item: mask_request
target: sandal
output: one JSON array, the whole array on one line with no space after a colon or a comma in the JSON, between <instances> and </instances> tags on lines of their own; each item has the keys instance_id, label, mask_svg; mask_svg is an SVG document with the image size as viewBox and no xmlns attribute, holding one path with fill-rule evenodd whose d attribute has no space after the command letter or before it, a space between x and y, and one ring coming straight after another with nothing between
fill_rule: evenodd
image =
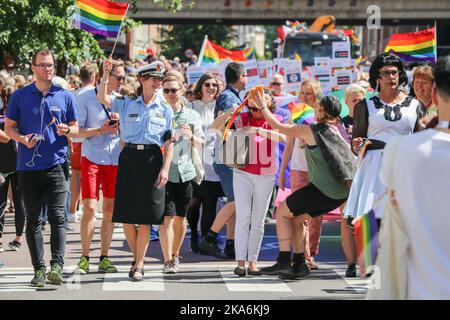
<instances>
[{"instance_id":1,"label":"sandal","mask_svg":"<svg viewBox=\"0 0 450 320\"><path fill-rule=\"evenodd\" d=\"M130 277L128 278L133 278L134 274L135 270L136 271L134 267L135 267L136 261L132 261L130 270L128 276Z\"/></svg>"},{"instance_id":2,"label":"sandal","mask_svg":"<svg viewBox=\"0 0 450 320\"><path fill-rule=\"evenodd\" d=\"M134 271L134 273L132 279L132 280L136 282L143 281L144 279L144 270L145 269L141 268L136 267ZM140 273L142 275L137 275L136 273Z\"/></svg>"},{"instance_id":3,"label":"sandal","mask_svg":"<svg viewBox=\"0 0 450 320\"><path fill-rule=\"evenodd\" d=\"M244 267L236 267L234 270L234 274L240 277L244 277L246 275L246 271Z\"/></svg>"}]
</instances>

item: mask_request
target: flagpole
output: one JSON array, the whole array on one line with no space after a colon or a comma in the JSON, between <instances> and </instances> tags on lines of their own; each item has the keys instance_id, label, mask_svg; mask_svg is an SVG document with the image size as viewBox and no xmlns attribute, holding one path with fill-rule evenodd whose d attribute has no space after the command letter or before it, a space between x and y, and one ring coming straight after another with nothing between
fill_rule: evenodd
<instances>
[{"instance_id":1,"label":"flagpole","mask_svg":"<svg viewBox=\"0 0 450 320\"><path fill-rule=\"evenodd\" d=\"M110 57L112 58L114 52L119 38L120 36L121 31L124 19L126 18L129 7L129 3L127 6L127 7L124 17L121 22L118 34L117 34L112 51L111 50Z\"/></svg>"},{"instance_id":2,"label":"flagpole","mask_svg":"<svg viewBox=\"0 0 450 320\"><path fill-rule=\"evenodd\" d=\"M208 40L208 35L205 35L204 39L200 52L197 62L196 66L200 66L201 63L203 59L205 50L206 48L206 44Z\"/></svg>"},{"instance_id":3,"label":"flagpole","mask_svg":"<svg viewBox=\"0 0 450 320\"><path fill-rule=\"evenodd\" d=\"M435 19L434 23L435 27L435 41L436 43L434 48L435 58L435 63L437 63L437 23Z\"/></svg>"}]
</instances>

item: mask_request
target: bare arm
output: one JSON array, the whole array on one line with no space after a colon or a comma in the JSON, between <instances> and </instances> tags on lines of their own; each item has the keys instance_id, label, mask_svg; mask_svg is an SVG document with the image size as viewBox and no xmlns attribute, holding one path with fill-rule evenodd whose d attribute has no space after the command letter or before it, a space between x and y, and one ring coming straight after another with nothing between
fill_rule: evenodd
<instances>
[{"instance_id":1,"label":"bare arm","mask_svg":"<svg viewBox=\"0 0 450 320\"><path fill-rule=\"evenodd\" d=\"M165 186L168 180L168 175L170 167L170 164L172 160L173 155L174 143L170 140L169 140L164 143L165 148L164 149L164 155L163 166L159 174L158 181L158 188Z\"/></svg>"},{"instance_id":2,"label":"bare arm","mask_svg":"<svg viewBox=\"0 0 450 320\"><path fill-rule=\"evenodd\" d=\"M279 175L278 183L279 187L283 190L285 189L286 180L285 179L285 171L290 160L292 155L293 146L294 146L295 139L290 137L287 137L287 139L285 147L283 152L282 161L280 168Z\"/></svg>"},{"instance_id":3,"label":"bare arm","mask_svg":"<svg viewBox=\"0 0 450 320\"><path fill-rule=\"evenodd\" d=\"M109 75L112 69L112 62L111 58L109 58L103 62L103 75L100 81L99 89L97 93L97 98L99 102L109 108L111 108L111 99L107 94L107 85L109 81Z\"/></svg>"},{"instance_id":4,"label":"bare arm","mask_svg":"<svg viewBox=\"0 0 450 320\"><path fill-rule=\"evenodd\" d=\"M258 128L257 131L257 133L275 142L286 142L286 135L283 134L275 130L269 130L262 128Z\"/></svg>"},{"instance_id":5,"label":"bare arm","mask_svg":"<svg viewBox=\"0 0 450 320\"><path fill-rule=\"evenodd\" d=\"M230 109L225 112L220 111L218 114L217 118L215 119L211 125L211 128L221 131L223 133L224 130L226 125L226 121L232 116L236 109L236 107L231 107Z\"/></svg>"},{"instance_id":6,"label":"bare arm","mask_svg":"<svg viewBox=\"0 0 450 320\"><path fill-rule=\"evenodd\" d=\"M11 140L9 136L5 134L5 132L4 131L0 129L0 142L3 143L7 143Z\"/></svg>"},{"instance_id":7,"label":"bare arm","mask_svg":"<svg viewBox=\"0 0 450 320\"><path fill-rule=\"evenodd\" d=\"M33 134L29 134L25 136L20 135L17 128L17 122L6 117L5 120L5 132L7 136L8 136L15 141L23 144L28 148L32 148L36 145L36 141L31 141L31 138Z\"/></svg>"}]
</instances>

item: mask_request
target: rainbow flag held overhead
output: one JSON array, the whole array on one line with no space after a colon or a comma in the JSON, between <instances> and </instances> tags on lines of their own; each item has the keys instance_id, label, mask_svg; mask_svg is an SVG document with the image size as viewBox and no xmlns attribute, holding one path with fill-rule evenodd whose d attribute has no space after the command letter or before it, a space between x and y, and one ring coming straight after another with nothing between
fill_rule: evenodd
<instances>
[{"instance_id":1,"label":"rainbow flag held overhead","mask_svg":"<svg viewBox=\"0 0 450 320\"><path fill-rule=\"evenodd\" d=\"M239 62L243 62L255 58L255 48L250 48L243 50L236 50L234 51L226 49L220 46L209 40L206 40L206 46L205 44L204 54L202 59L201 64L202 65L210 63L220 63L220 61L227 59L232 61Z\"/></svg>"},{"instance_id":2,"label":"rainbow flag held overhead","mask_svg":"<svg viewBox=\"0 0 450 320\"><path fill-rule=\"evenodd\" d=\"M293 123L298 124L310 124L315 122L315 112L313 108L308 105L304 103L299 103L291 102L288 106L291 113L291 115Z\"/></svg>"},{"instance_id":3,"label":"rainbow flag held overhead","mask_svg":"<svg viewBox=\"0 0 450 320\"><path fill-rule=\"evenodd\" d=\"M436 28L434 27L429 29L415 32L400 34L393 34L390 39L385 49L385 52L391 52L399 56L404 62L417 61L426 61L432 63L436 62L437 57Z\"/></svg>"},{"instance_id":4,"label":"rainbow flag held overhead","mask_svg":"<svg viewBox=\"0 0 450 320\"><path fill-rule=\"evenodd\" d=\"M84 30L93 34L108 37L116 38L120 32L122 22L126 15L128 8L128 4L124 3L119 3L106 0L78 0L74 3L76 4L76 9L73 15L74 21L74 25L80 29Z\"/></svg>"},{"instance_id":5,"label":"rainbow flag held overhead","mask_svg":"<svg viewBox=\"0 0 450 320\"><path fill-rule=\"evenodd\" d=\"M374 210L372 209L367 213L360 216L354 219L352 223L354 227L355 234L356 240L356 248L359 267L360 265L361 275L364 275L368 267L375 264L376 256L377 258L378 242L378 228L375 216Z\"/></svg>"}]
</instances>

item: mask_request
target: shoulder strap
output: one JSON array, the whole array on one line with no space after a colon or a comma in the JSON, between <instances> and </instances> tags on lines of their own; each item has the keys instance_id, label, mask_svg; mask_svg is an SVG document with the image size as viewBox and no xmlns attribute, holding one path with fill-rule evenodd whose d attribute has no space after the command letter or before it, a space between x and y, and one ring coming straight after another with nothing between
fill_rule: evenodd
<instances>
[{"instance_id":1,"label":"shoulder strap","mask_svg":"<svg viewBox=\"0 0 450 320\"><path fill-rule=\"evenodd\" d=\"M105 106L101 103L100 104L102 105L103 109L105 112L109 120L111 120L111 118L109 112ZM94 89L97 96L97 88L95 87Z\"/></svg>"}]
</instances>

